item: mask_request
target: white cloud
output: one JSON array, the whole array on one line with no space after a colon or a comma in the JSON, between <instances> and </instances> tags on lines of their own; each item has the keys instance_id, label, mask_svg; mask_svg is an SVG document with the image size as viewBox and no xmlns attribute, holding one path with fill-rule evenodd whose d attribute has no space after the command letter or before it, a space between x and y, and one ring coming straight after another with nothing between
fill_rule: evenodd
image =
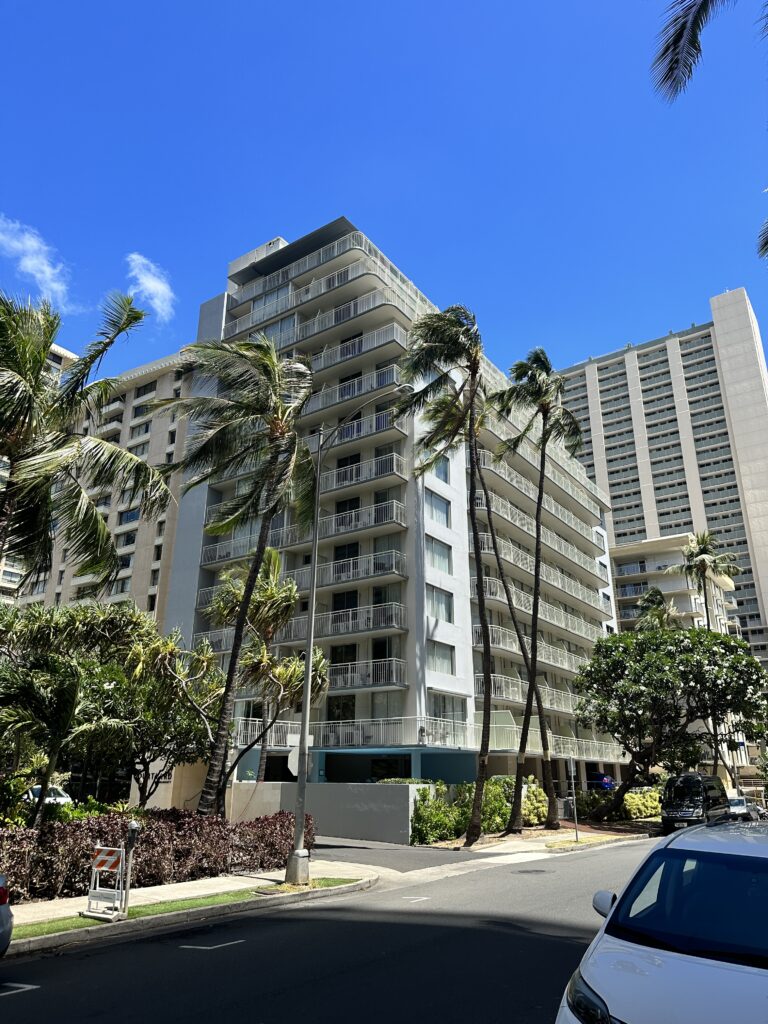
<instances>
[{"instance_id":1,"label":"white cloud","mask_svg":"<svg viewBox=\"0 0 768 1024\"><path fill-rule=\"evenodd\" d=\"M157 316L160 322L166 322L172 318L174 309L175 297L166 272L146 257L137 252L127 254L126 258L129 268L129 278L132 282L135 295L148 303Z\"/></svg>"},{"instance_id":2,"label":"white cloud","mask_svg":"<svg viewBox=\"0 0 768 1024\"><path fill-rule=\"evenodd\" d=\"M48 299L63 311L69 311L67 273L64 264L58 261L55 249L48 245L36 229L6 217L0 212L0 254L15 260L18 273L33 278L42 296Z\"/></svg>"}]
</instances>

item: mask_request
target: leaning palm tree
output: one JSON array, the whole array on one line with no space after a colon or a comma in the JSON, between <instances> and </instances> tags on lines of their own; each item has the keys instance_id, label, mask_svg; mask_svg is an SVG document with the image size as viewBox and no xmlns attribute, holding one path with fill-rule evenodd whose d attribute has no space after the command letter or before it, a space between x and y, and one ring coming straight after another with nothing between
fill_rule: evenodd
<instances>
[{"instance_id":1,"label":"leaning palm tree","mask_svg":"<svg viewBox=\"0 0 768 1024\"><path fill-rule=\"evenodd\" d=\"M659 587L650 587L635 604L641 613L635 625L635 629L639 631L682 628L682 620L673 600L668 601Z\"/></svg>"},{"instance_id":2,"label":"leaning palm tree","mask_svg":"<svg viewBox=\"0 0 768 1024\"><path fill-rule=\"evenodd\" d=\"M701 58L702 53L701 38L703 30L714 15L733 5L733 0L673 0L667 10L667 18L659 37L659 45L653 64L652 71L655 87L670 102L678 98L686 89ZM768 220L762 226L758 239L758 254L764 258L768 257ZM768 18L768 2L762 2L760 19L764 33Z\"/></svg>"},{"instance_id":3,"label":"leaning palm tree","mask_svg":"<svg viewBox=\"0 0 768 1024\"><path fill-rule=\"evenodd\" d=\"M697 592L704 602L706 629L711 631L711 617L709 601L709 584L721 577L731 583L732 577L742 572L739 563L728 554L719 552L720 543L711 531L704 531L695 534L694 539L682 548L683 563L667 567L666 573L685 576L688 581L696 586Z\"/></svg>"},{"instance_id":4,"label":"leaning palm tree","mask_svg":"<svg viewBox=\"0 0 768 1024\"><path fill-rule=\"evenodd\" d=\"M117 444L82 432L85 419L97 420L101 409L114 395L117 381L109 379L90 381L91 374L117 339L126 336L143 321L145 314L134 306L131 296L114 294L107 300L97 338L63 374L59 374L51 358L61 319L46 301L36 305L0 294L0 463L4 463L7 478L0 494L0 557L8 555L21 560L29 576L43 576L50 570L55 532L63 537L79 573L93 573L102 585L119 569L114 541L94 501L93 488L116 487L141 496L143 514L151 517L165 508L171 496L159 472Z\"/></svg>"},{"instance_id":5,"label":"leaning palm tree","mask_svg":"<svg viewBox=\"0 0 768 1024\"><path fill-rule=\"evenodd\" d=\"M281 358L272 342L260 334L254 340L194 343L183 351L184 368L194 371L199 394L157 403L156 408L170 408L187 417L195 429L189 431L182 460L166 468L167 474L180 470L190 474L183 491L230 476L248 474L235 495L221 503L213 520L205 528L213 536L258 528L234 626L233 637L218 725L198 808L200 815L214 813L225 768L235 701L238 666L252 597L263 562L272 519L295 499L297 519L302 526L311 522L315 481L314 467L308 445L299 435L297 421L312 390L312 373L304 361Z\"/></svg>"},{"instance_id":6,"label":"leaning palm tree","mask_svg":"<svg viewBox=\"0 0 768 1024\"><path fill-rule=\"evenodd\" d=\"M417 444L423 458L417 471L420 475L434 466L441 457L465 445L469 453L469 516L475 554L477 602L482 641L482 662L484 693L481 733L474 798L465 840L467 846L474 844L481 835L482 802L488 771L491 713L491 649L478 521L477 490L479 464L477 439L479 411L485 406L482 339L473 313L462 305L453 305L440 312L424 314L412 325L410 346L402 367L403 378L416 389L397 403L396 415L421 414L427 429Z\"/></svg>"},{"instance_id":7,"label":"leaning palm tree","mask_svg":"<svg viewBox=\"0 0 768 1024\"><path fill-rule=\"evenodd\" d=\"M542 512L545 494L547 451L551 444L563 444L570 454L575 454L581 444L581 432L577 419L561 403L565 382L564 378L554 370L543 348L534 348L526 359L519 361L509 370L510 385L490 397L503 416L515 409L527 415L527 421L519 434L499 444L498 455L516 454L524 442L531 441L539 451L539 458L535 520L534 573L531 615L531 630L529 660L529 683L520 738L516 770L516 780L508 831L522 831L522 794L525 758L534 700L536 704L542 741L543 780L548 799L547 827L556 828L560 825L553 779L549 739L538 680L538 629L542 557Z\"/></svg>"}]
</instances>

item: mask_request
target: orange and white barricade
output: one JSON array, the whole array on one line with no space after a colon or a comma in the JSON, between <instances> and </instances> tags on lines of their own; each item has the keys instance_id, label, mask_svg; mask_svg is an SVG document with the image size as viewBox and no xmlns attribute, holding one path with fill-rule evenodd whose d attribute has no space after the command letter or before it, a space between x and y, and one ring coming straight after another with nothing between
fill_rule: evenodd
<instances>
[{"instance_id":1,"label":"orange and white barricade","mask_svg":"<svg viewBox=\"0 0 768 1024\"><path fill-rule=\"evenodd\" d=\"M112 848L97 846L92 853L91 880L88 895L87 910L81 912L81 916L110 921L119 920L124 916L124 878L125 850L122 844L117 848ZM102 879L103 875L114 877L114 885L107 885Z\"/></svg>"}]
</instances>

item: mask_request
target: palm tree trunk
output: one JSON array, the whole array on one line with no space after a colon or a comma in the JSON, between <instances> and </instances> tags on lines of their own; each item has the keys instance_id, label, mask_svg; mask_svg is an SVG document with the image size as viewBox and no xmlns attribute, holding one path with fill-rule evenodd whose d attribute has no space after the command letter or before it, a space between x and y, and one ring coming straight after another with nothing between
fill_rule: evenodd
<instances>
[{"instance_id":1,"label":"palm tree trunk","mask_svg":"<svg viewBox=\"0 0 768 1024\"><path fill-rule=\"evenodd\" d=\"M42 823L45 801L51 778L58 762L59 757L61 750L61 744L56 744L51 748L43 774L40 780L40 794L36 802L31 823L31 828L38 828Z\"/></svg>"},{"instance_id":2,"label":"palm tree trunk","mask_svg":"<svg viewBox=\"0 0 768 1024\"><path fill-rule=\"evenodd\" d=\"M490 635L483 582L483 571L476 506L478 460L474 400L474 388L471 388L469 423L470 471L469 492L469 514L475 554L477 599L482 641L483 701L483 710L480 745L478 755L478 765L473 802L464 845L471 846L479 839L482 831L482 804L485 784L488 773L488 754L490 743L491 701L492 695Z\"/></svg>"},{"instance_id":3,"label":"palm tree trunk","mask_svg":"<svg viewBox=\"0 0 768 1024\"><path fill-rule=\"evenodd\" d=\"M234 773L238 765L243 757L258 744L262 743L262 754L266 763L265 751L267 734L279 717L279 708L278 706L272 719L268 721L265 715L262 719L262 730L249 744L240 750L226 771L223 777L220 789L220 798L223 806L224 796L226 792L226 788L230 778ZM258 782L263 782L263 776L257 779ZM261 757L260 762L259 773L261 773Z\"/></svg>"},{"instance_id":4,"label":"palm tree trunk","mask_svg":"<svg viewBox=\"0 0 768 1024\"><path fill-rule=\"evenodd\" d=\"M8 475L4 489L0 498L0 560L2 560L4 554L10 528L11 520L13 513L14 502L10 493L12 482L12 477L14 466L14 462L8 459Z\"/></svg>"},{"instance_id":5,"label":"palm tree trunk","mask_svg":"<svg viewBox=\"0 0 768 1024\"><path fill-rule=\"evenodd\" d=\"M262 705L262 733L263 741L261 747L256 780L256 784L263 783L265 779L267 758L267 748L268 732L276 717L270 723L268 719L268 710L266 700Z\"/></svg>"},{"instance_id":6,"label":"palm tree trunk","mask_svg":"<svg viewBox=\"0 0 768 1024\"><path fill-rule=\"evenodd\" d=\"M252 560L236 622L217 729L209 761L207 773L196 813L203 815L212 815L220 806L218 795L225 769L225 765L230 739L230 727L234 710L238 662L250 604L265 553L271 520L271 511L264 513L258 538L257 547Z\"/></svg>"},{"instance_id":7,"label":"palm tree trunk","mask_svg":"<svg viewBox=\"0 0 768 1024\"><path fill-rule=\"evenodd\" d=\"M712 724L713 765L712 774L716 776L719 762L719 736L717 722L714 716L711 720Z\"/></svg>"},{"instance_id":8,"label":"palm tree trunk","mask_svg":"<svg viewBox=\"0 0 768 1024\"><path fill-rule=\"evenodd\" d=\"M534 700L536 704L542 745L542 771L544 788L548 799L547 828L559 829L559 818L553 780L550 748L546 722L543 712L543 704L537 678L538 662L538 626L540 594L542 551L542 516L546 477L546 419L542 416L542 435L540 454L537 501L535 516L534 582L533 588L529 680L529 688L519 746L515 788L508 831L522 831L522 782L524 775L524 764Z\"/></svg>"},{"instance_id":9,"label":"palm tree trunk","mask_svg":"<svg viewBox=\"0 0 768 1024\"><path fill-rule=\"evenodd\" d=\"M705 615L706 629L711 632L711 624L707 586L706 576L703 580L703 594L705 610Z\"/></svg>"}]
</instances>

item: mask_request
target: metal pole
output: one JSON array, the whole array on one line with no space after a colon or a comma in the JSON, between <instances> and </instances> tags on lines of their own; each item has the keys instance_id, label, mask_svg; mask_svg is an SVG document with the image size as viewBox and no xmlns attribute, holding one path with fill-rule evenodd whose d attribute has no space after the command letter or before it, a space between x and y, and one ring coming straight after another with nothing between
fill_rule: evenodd
<instances>
[{"instance_id":1,"label":"metal pole","mask_svg":"<svg viewBox=\"0 0 768 1024\"><path fill-rule=\"evenodd\" d=\"M129 898L131 884L131 880L133 853L140 826L136 820L132 820L128 826L128 833L126 847L126 858L122 913L125 918L128 914Z\"/></svg>"},{"instance_id":2,"label":"metal pole","mask_svg":"<svg viewBox=\"0 0 768 1024\"><path fill-rule=\"evenodd\" d=\"M576 790L576 766L575 759L571 758L569 766L571 777L571 789L573 797L573 807L575 830L575 841L579 843L578 817Z\"/></svg>"},{"instance_id":3,"label":"metal pole","mask_svg":"<svg viewBox=\"0 0 768 1024\"><path fill-rule=\"evenodd\" d=\"M309 736L309 722L312 688L312 667L314 644L314 625L316 598L316 580L318 544L318 526L320 502L320 481L323 452L323 425L318 433L318 451L317 456L309 590L307 614L307 639L304 676L295 811L295 829L294 848L289 857L286 870L286 882L293 884L309 884L309 855L304 846L305 836L305 816Z\"/></svg>"}]
</instances>

